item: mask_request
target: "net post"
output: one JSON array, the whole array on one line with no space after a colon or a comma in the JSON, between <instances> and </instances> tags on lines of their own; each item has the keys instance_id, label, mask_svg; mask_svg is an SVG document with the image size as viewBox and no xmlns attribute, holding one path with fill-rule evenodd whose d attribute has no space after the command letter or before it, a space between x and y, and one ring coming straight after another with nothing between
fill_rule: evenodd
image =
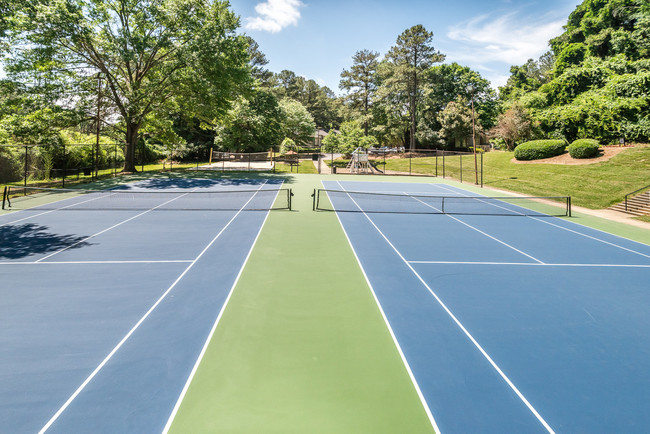
<instances>
[{"instance_id":1,"label":"net post","mask_svg":"<svg viewBox=\"0 0 650 434\"><path fill-rule=\"evenodd\" d=\"M459 154L460 168L460 181L462 184L463 180L463 176L462 159L462 154Z\"/></svg>"},{"instance_id":2,"label":"net post","mask_svg":"<svg viewBox=\"0 0 650 434\"><path fill-rule=\"evenodd\" d=\"M481 167L480 183L480 187L483 188L483 153L484 152L480 153Z\"/></svg>"},{"instance_id":3,"label":"net post","mask_svg":"<svg viewBox=\"0 0 650 434\"><path fill-rule=\"evenodd\" d=\"M288 191L288 208L291 212L292 208L292 199L293 193L291 188L289 188Z\"/></svg>"},{"instance_id":4,"label":"net post","mask_svg":"<svg viewBox=\"0 0 650 434\"><path fill-rule=\"evenodd\" d=\"M316 209L316 190L315 187L311 196L312 198L312 210L315 211Z\"/></svg>"},{"instance_id":5,"label":"net post","mask_svg":"<svg viewBox=\"0 0 650 434\"><path fill-rule=\"evenodd\" d=\"M8 186L5 185L4 187L2 203L2 208L4 211L5 207L5 204L8 197Z\"/></svg>"},{"instance_id":6,"label":"net post","mask_svg":"<svg viewBox=\"0 0 650 434\"><path fill-rule=\"evenodd\" d=\"M567 208L568 216L571 217L572 217L572 211L571 198L569 195L567 198Z\"/></svg>"}]
</instances>

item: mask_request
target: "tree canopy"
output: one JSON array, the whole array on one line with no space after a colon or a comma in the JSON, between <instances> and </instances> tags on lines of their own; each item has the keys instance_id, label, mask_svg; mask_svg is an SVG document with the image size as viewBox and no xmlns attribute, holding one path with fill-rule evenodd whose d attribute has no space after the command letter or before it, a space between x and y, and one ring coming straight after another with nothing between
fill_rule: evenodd
<instances>
[{"instance_id":1,"label":"tree canopy","mask_svg":"<svg viewBox=\"0 0 650 434\"><path fill-rule=\"evenodd\" d=\"M208 120L224 113L235 93L243 92L248 86L249 71L246 39L234 32L240 23L226 1L192 0L120 0L105 2L93 0L35 0L16 10L10 37L10 50L6 60L8 77L27 83L55 83L60 93L76 94L78 99L86 97L95 86L88 85L99 74L106 83L105 99L119 116L124 139L127 145L125 171L135 171L134 154L139 132L149 118L174 111L181 111Z\"/></svg>"}]
</instances>

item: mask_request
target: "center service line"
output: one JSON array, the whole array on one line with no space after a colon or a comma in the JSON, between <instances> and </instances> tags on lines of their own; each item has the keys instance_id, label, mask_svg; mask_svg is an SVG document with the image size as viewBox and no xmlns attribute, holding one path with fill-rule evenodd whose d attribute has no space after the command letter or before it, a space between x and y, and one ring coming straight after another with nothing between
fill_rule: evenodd
<instances>
[{"instance_id":1,"label":"center service line","mask_svg":"<svg viewBox=\"0 0 650 434\"><path fill-rule=\"evenodd\" d=\"M503 379L544 427L550 434L555 434L555 432L506 375L488 354L471 334L455 316L439 297L426 282L416 271L396 248L368 215L349 194L348 196L355 204L373 226L412 272L433 296L450 317L470 340ZM339 185L343 188L339 181Z\"/></svg>"}]
</instances>

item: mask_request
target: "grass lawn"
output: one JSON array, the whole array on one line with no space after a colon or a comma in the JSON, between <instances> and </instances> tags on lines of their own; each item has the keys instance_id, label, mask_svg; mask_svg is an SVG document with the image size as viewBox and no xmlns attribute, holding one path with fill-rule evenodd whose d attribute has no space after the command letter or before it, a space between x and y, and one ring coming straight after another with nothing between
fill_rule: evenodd
<instances>
[{"instance_id":1,"label":"grass lawn","mask_svg":"<svg viewBox=\"0 0 650 434\"><path fill-rule=\"evenodd\" d=\"M635 219L646 222L650 223L650 216L638 216L640 217L635 217Z\"/></svg>"},{"instance_id":2,"label":"grass lawn","mask_svg":"<svg viewBox=\"0 0 650 434\"><path fill-rule=\"evenodd\" d=\"M605 208L623 200L624 195L650 183L650 147L637 147L626 150L608 161L587 165L525 164L512 163L513 152L489 152L484 154L484 186L514 191L525 194L541 196L571 196L574 205L595 209ZM435 158L420 158L412 162L413 173L435 174ZM460 163L458 157L446 160L446 176L458 179ZM389 159L386 165L388 170L408 171L409 159ZM473 158L463 157L464 180L471 180L473 176ZM439 157L438 175L441 176L441 161Z\"/></svg>"},{"instance_id":3,"label":"grass lawn","mask_svg":"<svg viewBox=\"0 0 650 434\"><path fill-rule=\"evenodd\" d=\"M298 168L294 167L293 170L294 173L309 173L314 174L319 172L311 160L301 160ZM275 168L275 173L291 173L292 169L289 164L282 162L277 162Z\"/></svg>"}]
</instances>

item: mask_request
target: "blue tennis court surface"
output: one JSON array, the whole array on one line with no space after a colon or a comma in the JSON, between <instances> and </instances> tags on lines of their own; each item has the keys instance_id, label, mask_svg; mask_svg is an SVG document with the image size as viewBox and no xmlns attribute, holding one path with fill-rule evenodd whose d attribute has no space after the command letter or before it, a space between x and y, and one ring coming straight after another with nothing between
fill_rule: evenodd
<instances>
[{"instance_id":1,"label":"blue tennis court surface","mask_svg":"<svg viewBox=\"0 0 650 434\"><path fill-rule=\"evenodd\" d=\"M272 207L281 181L195 180L145 180L127 188L135 192L164 191L165 195L152 195L128 205L101 204L112 195L63 198L56 207L46 205L0 216L0 349L0 431L13 433L54 432L161 432L262 227L268 213L246 211ZM226 191L242 191L221 200L222 210L211 210L204 202L213 199L192 193ZM82 213L72 211L92 202Z\"/></svg>"},{"instance_id":2,"label":"blue tennis court surface","mask_svg":"<svg viewBox=\"0 0 650 434\"><path fill-rule=\"evenodd\" d=\"M337 214L407 363L440 432L647 432L650 425L650 369L650 247L553 217L342 212ZM324 181L324 188L332 190L426 194L441 196L476 196L458 188L441 184L409 184L342 181ZM364 208L351 196L337 194L330 197L334 209ZM518 212L512 204L486 205L507 207Z\"/></svg>"}]
</instances>

